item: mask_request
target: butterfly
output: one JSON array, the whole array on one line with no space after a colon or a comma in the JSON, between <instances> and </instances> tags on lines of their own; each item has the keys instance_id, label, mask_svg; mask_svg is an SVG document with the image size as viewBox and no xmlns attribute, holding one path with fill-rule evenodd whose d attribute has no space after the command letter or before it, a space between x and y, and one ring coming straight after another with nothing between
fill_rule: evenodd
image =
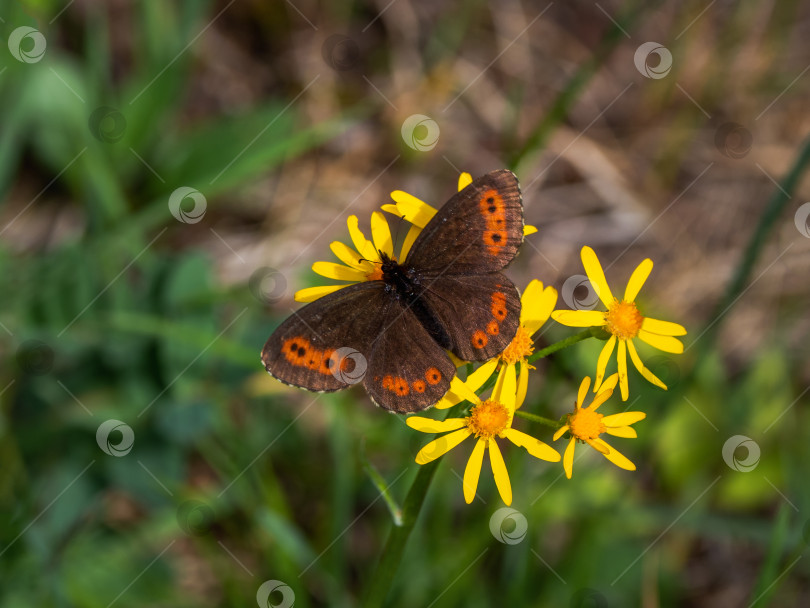
<instances>
[{"instance_id":1,"label":"butterfly","mask_svg":"<svg viewBox=\"0 0 810 608\"><path fill-rule=\"evenodd\" d=\"M399 262L380 251L381 279L352 284L309 303L287 319L269 336L260 358L269 374L283 383L316 392L337 391L361 382L374 403L392 412L407 413L424 410L439 401L448 390L456 368L446 351L465 361L485 361L502 352L509 345L518 330L521 305L517 288L501 271L516 256L523 239L523 205L518 180L510 170L497 170L478 178L448 200L420 232L405 259Z\"/></svg>"}]
</instances>

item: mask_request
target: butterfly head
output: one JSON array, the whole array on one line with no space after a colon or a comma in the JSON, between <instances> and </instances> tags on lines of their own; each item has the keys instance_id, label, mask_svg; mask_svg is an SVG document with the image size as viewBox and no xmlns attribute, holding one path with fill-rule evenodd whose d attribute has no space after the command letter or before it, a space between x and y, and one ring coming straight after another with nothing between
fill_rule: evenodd
<instances>
[{"instance_id":1,"label":"butterfly head","mask_svg":"<svg viewBox=\"0 0 810 608\"><path fill-rule=\"evenodd\" d=\"M395 257L390 256L380 249L379 254L381 262L381 270L383 274L388 273L396 269L399 265Z\"/></svg>"}]
</instances>

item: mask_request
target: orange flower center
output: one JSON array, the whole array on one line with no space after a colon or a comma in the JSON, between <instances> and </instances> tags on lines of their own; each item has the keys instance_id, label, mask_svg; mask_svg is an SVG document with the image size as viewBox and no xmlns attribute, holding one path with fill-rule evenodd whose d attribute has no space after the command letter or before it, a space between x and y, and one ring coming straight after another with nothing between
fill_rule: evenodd
<instances>
[{"instance_id":1,"label":"orange flower center","mask_svg":"<svg viewBox=\"0 0 810 608\"><path fill-rule=\"evenodd\" d=\"M595 439L607 429L601 421L603 417L602 415L589 409L577 409L575 412L569 415L568 422L571 434L577 438L582 440L589 439Z\"/></svg>"},{"instance_id":2,"label":"orange flower center","mask_svg":"<svg viewBox=\"0 0 810 608\"><path fill-rule=\"evenodd\" d=\"M640 313L634 302L628 302L616 299L610 306L607 312L604 313L606 325L605 327L608 331L619 339L626 340L636 337L641 328L644 317Z\"/></svg>"},{"instance_id":3,"label":"orange flower center","mask_svg":"<svg viewBox=\"0 0 810 608\"><path fill-rule=\"evenodd\" d=\"M380 260L378 261L369 260L375 268L372 271L366 274L366 281L383 280L383 272L382 268L384 259L388 259L391 261L396 262L396 256L385 257L383 253L379 251Z\"/></svg>"},{"instance_id":4,"label":"orange flower center","mask_svg":"<svg viewBox=\"0 0 810 608\"><path fill-rule=\"evenodd\" d=\"M506 406L497 401L487 400L473 407L469 417L465 418L466 425L470 432L478 438L487 440L501 433L509 426L510 420L510 413Z\"/></svg>"},{"instance_id":5,"label":"orange flower center","mask_svg":"<svg viewBox=\"0 0 810 608\"><path fill-rule=\"evenodd\" d=\"M375 264L374 270L366 275L366 281L382 280L383 276L382 269L382 264Z\"/></svg>"},{"instance_id":6,"label":"orange flower center","mask_svg":"<svg viewBox=\"0 0 810 608\"><path fill-rule=\"evenodd\" d=\"M509 346L501 353L501 360L510 365L522 360L531 355L534 351L533 343L529 335L523 327L519 326L516 334Z\"/></svg>"}]
</instances>

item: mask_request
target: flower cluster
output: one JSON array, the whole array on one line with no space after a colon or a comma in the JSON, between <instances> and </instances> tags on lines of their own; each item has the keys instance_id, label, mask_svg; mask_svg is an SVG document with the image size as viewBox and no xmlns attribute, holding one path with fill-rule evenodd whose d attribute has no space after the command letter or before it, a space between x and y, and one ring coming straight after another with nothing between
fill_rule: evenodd
<instances>
[{"instance_id":1,"label":"flower cluster","mask_svg":"<svg viewBox=\"0 0 810 608\"><path fill-rule=\"evenodd\" d=\"M533 457L550 462L562 462L565 475L571 479L576 443L587 444L616 466L632 471L636 466L601 437L606 434L621 438L636 438L636 432L631 425L645 418L645 412L633 411L605 415L597 410L609 401L618 383L622 400L628 400L630 382L628 374L627 355L643 378L665 391L667 386L644 365L634 343L634 338L667 353L683 353L683 344L677 337L687 333L681 325L644 316L636 299L653 267L652 261L645 258L632 273L621 299L614 297L595 252L588 246L582 248L581 256L585 271L606 310L555 310L558 298L557 290L533 279L522 293L519 328L507 349L475 368L467 363L466 380L454 377L446 394L435 406L435 410L454 408L454 415L441 420L419 415L408 416L407 426L420 432L439 435L418 451L416 462L421 465L431 462L472 438L474 443L463 474L463 495L468 504L474 499L486 452L500 497L508 506L512 501L512 488L502 450L503 440L525 450ZM568 327L590 328L590 336L606 340L595 365L594 396L589 406L584 406L591 384L591 376L585 376L579 386L573 410L554 420L519 410L526 402L532 362L557 350L573 340L567 340L536 351L536 336L549 319ZM381 263L386 259L403 260L421 231L436 213L435 208L402 190L390 193L394 203L381 206L383 210L411 223L399 251L395 252L389 224L381 210L371 215L371 241L359 229L358 218L352 214L347 222L353 248L336 240L329 246L341 263L317 262L312 266L315 272L329 279L354 283L381 278ZM534 436L515 427L517 419L553 427L552 441L567 439L564 455ZM304 289L294 295L298 302L309 302L345 287L345 283ZM618 371L606 377L606 370L615 350ZM459 191L471 183L472 177L463 172L458 181ZM525 226L524 236L537 232L533 226ZM466 365L451 355L459 368Z\"/></svg>"}]
</instances>

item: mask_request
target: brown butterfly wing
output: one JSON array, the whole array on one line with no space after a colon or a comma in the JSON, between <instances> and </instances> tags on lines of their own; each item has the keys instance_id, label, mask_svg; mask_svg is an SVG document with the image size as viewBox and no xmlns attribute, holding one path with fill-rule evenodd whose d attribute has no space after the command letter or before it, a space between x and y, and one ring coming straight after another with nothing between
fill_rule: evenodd
<instances>
[{"instance_id":1,"label":"brown butterfly wing","mask_svg":"<svg viewBox=\"0 0 810 608\"><path fill-rule=\"evenodd\" d=\"M364 359L368 357L372 344L380 332L384 319L377 313L389 305L390 298L382 281L370 281L347 286L336 292L326 295L296 311L278 327L268 339L262 351L261 358L268 373L284 383L308 390L322 392L341 390L357 382L362 370L356 368L360 363L352 353L359 353Z\"/></svg>"},{"instance_id":2,"label":"brown butterfly wing","mask_svg":"<svg viewBox=\"0 0 810 608\"><path fill-rule=\"evenodd\" d=\"M448 390L455 371L454 365L444 350L431 336L410 308L397 299L385 312L385 326L373 345L364 384L369 395L377 405L396 413L409 413L424 410L439 401Z\"/></svg>"},{"instance_id":3,"label":"brown butterfly wing","mask_svg":"<svg viewBox=\"0 0 810 608\"><path fill-rule=\"evenodd\" d=\"M447 391L455 369L445 351L435 342L410 309L378 280L348 286L304 306L281 324L268 340L262 352L262 360L268 373L284 383L311 391L328 392L344 389L361 382L374 402L385 409L402 414L423 410L437 402Z\"/></svg>"},{"instance_id":4,"label":"brown butterfly wing","mask_svg":"<svg viewBox=\"0 0 810 608\"><path fill-rule=\"evenodd\" d=\"M423 271L431 270L454 274L480 274L501 270L515 257L523 240L524 219L521 193L516 176L510 170L497 170L489 173L477 179L455 195L441 208L417 237L406 260L407 265Z\"/></svg>"},{"instance_id":5,"label":"brown butterfly wing","mask_svg":"<svg viewBox=\"0 0 810 608\"><path fill-rule=\"evenodd\" d=\"M508 346L516 334L520 320L521 304L518 290L510 280L500 272L480 275L453 275L443 274L433 277L423 276L421 299L439 322L449 343L445 346L461 359L468 361L483 361L499 354Z\"/></svg>"}]
</instances>

